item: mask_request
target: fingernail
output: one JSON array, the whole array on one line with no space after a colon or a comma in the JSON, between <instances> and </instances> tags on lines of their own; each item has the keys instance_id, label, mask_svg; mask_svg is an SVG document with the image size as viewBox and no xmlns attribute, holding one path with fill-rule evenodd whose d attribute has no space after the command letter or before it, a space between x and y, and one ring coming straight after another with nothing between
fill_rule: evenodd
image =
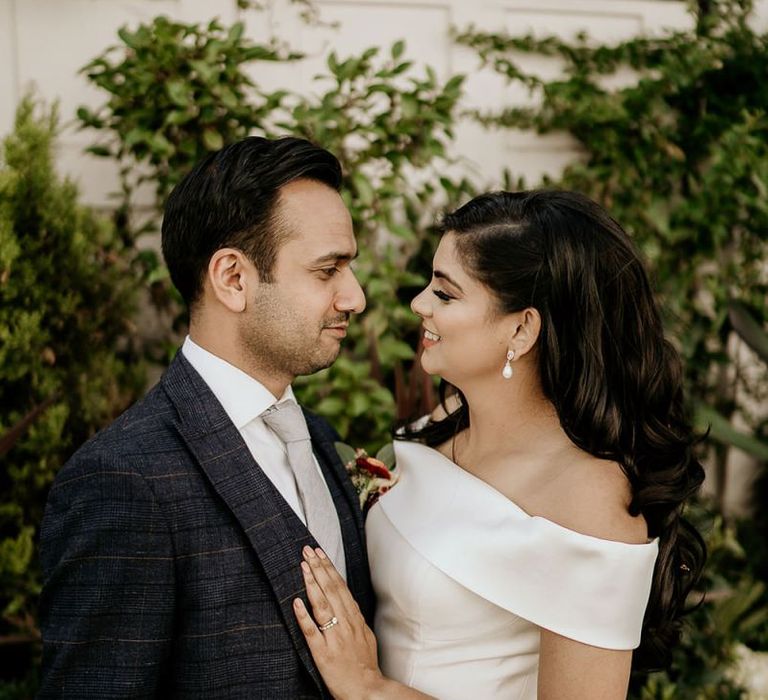
<instances>
[{"instance_id":1,"label":"fingernail","mask_svg":"<svg viewBox=\"0 0 768 700\"><path fill-rule=\"evenodd\" d=\"M293 601L294 608L298 609L296 610L301 610L303 607L303 603L300 598L298 598Z\"/></svg>"},{"instance_id":2,"label":"fingernail","mask_svg":"<svg viewBox=\"0 0 768 700\"><path fill-rule=\"evenodd\" d=\"M301 562L301 567L304 573L308 574L312 571L311 570L309 566L306 562Z\"/></svg>"},{"instance_id":3,"label":"fingernail","mask_svg":"<svg viewBox=\"0 0 768 700\"><path fill-rule=\"evenodd\" d=\"M303 549L303 554L307 557L314 557L315 555L311 547L307 546L306 545Z\"/></svg>"},{"instance_id":4,"label":"fingernail","mask_svg":"<svg viewBox=\"0 0 768 700\"><path fill-rule=\"evenodd\" d=\"M320 559L325 559L327 558L325 554L322 549L318 548L315 551L318 557L322 558Z\"/></svg>"}]
</instances>

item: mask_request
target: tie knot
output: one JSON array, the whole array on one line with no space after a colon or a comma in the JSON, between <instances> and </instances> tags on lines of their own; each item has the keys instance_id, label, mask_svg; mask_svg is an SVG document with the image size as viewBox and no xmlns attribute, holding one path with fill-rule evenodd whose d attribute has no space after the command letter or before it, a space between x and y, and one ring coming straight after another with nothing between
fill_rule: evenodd
<instances>
[{"instance_id":1,"label":"tie knot","mask_svg":"<svg viewBox=\"0 0 768 700\"><path fill-rule=\"evenodd\" d=\"M272 406L260 415L265 424L273 430L285 444L309 440L310 437L302 411L294 401L287 400Z\"/></svg>"}]
</instances>

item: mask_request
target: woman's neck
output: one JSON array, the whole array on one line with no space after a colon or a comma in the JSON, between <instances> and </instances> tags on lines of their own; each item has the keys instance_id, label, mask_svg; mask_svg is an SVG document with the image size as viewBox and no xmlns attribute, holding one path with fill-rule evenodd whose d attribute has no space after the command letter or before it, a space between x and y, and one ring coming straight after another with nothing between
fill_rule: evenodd
<instances>
[{"instance_id":1,"label":"woman's neck","mask_svg":"<svg viewBox=\"0 0 768 700\"><path fill-rule=\"evenodd\" d=\"M457 438L456 451L461 454L471 455L474 463L481 462L486 455L543 453L560 450L570 442L561 426L554 406L543 394L539 386L524 376L517 374L507 381L500 378L485 385L469 386L461 388L469 408L470 428Z\"/></svg>"}]
</instances>

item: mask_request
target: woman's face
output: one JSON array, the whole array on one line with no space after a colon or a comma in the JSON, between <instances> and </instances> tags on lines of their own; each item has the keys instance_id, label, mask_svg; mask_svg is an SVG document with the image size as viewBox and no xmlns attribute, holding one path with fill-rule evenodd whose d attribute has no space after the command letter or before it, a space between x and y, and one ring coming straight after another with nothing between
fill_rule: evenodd
<instances>
[{"instance_id":1,"label":"woman's face","mask_svg":"<svg viewBox=\"0 0 768 700\"><path fill-rule=\"evenodd\" d=\"M501 379L501 372L505 362L509 342L514 332L516 314L502 315L497 310L497 302L490 291L466 272L457 255L455 234L448 232L441 240L433 260L433 274L430 284L411 302L411 309L423 319L423 352L420 363L426 372L440 376L461 389L469 381L491 378Z\"/></svg>"}]
</instances>

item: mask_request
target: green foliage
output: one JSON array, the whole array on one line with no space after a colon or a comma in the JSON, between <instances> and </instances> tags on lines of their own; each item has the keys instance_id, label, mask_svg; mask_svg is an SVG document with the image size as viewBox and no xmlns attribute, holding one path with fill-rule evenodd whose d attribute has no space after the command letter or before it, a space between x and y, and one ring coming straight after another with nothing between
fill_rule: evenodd
<instances>
[{"instance_id":1,"label":"green foliage","mask_svg":"<svg viewBox=\"0 0 768 700\"><path fill-rule=\"evenodd\" d=\"M75 185L57 178L52 165L52 151L56 130L56 110L45 112L28 97L18 107L14 132L4 140L0 165L0 407L0 485L0 635L6 640L36 638L34 614L41 581L34 547L48 485L65 459L99 428L112 421L143 390L143 373L132 349L130 320L136 297L136 278L123 257L123 248L112 227L78 204Z\"/></svg>"},{"instance_id":2,"label":"green foliage","mask_svg":"<svg viewBox=\"0 0 768 700\"><path fill-rule=\"evenodd\" d=\"M583 150L583 158L567 168L556 184L588 193L606 205L639 244L649 260L664 304L670 336L680 342L688 385L696 402L711 406L729 419L737 409L737 392L749 397L765 390L730 376L724 368L729 361L726 345L731 326L727 309L735 300L759 311L758 324L765 325L768 284L764 270L768 216L768 90L763 78L768 67L766 38L749 28L747 3L728 0L707 3L711 13L701 16L694 29L658 39L639 38L612 46L593 46L584 35L573 45L554 38L510 37L469 31L458 36L458 42L475 48L484 64L523 84L542 99L538 106L506 109L501 113L476 115L485 123L544 132L568 132ZM522 53L553 56L562 60L562 77L549 81L522 70L515 59ZM623 67L636 71L637 81L620 88L604 87L604 79Z\"/></svg>"},{"instance_id":3,"label":"green foliage","mask_svg":"<svg viewBox=\"0 0 768 700\"><path fill-rule=\"evenodd\" d=\"M154 184L159 205L179 179L208 153L245 136L260 126L264 118L281 101L281 94L261 95L243 69L246 64L259 60L286 60L297 56L283 51L276 45L265 46L252 43L243 36L244 24L237 23L227 28L214 19L206 25L182 24L162 16L133 30L123 27L118 32L121 44L110 47L82 69L92 83L109 94L108 101L95 111L82 106L77 112L82 126L106 132L106 138L88 150L96 155L118 159L121 165L126 195L145 182Z\"/></svg>"},{"instance_id":4,"label":"green foliage","mask_svg":"<svg viewBox=\"0 0 768 700\"><path fill-rule=\"evenodd\" d=\"M394 418L414 410L418 402L430 401L431 383L407 378L417 341L417 320L407 307L410 291L425 283L423 257L431 255L430 231L437 213L471 190L467 180L450 178L450 148L463 79L458 75L442 83L430 67L419 76L405 56L405 44L397 41L385 56L376 47L343 59L332 53L327 60L328 73L317 77L318 94L310 97L284 90L266 96L242 71L242 65L254 58L296 60L297 55L247 43L238 24L229 30L214 22L206 26L178 24L159 17L152 24L119 33L124 45L112 48L84 68L92 82L110 93L110 99L97 114L79 110L84 124L105 134L110 146L100 151L121 161L128 177L155 182L158 206L173 184L205 153L253 132L274 137L287 133L306 137L324 146L340 158L345 175L343 194L352 214L361 254L354 267L367 292L368 308L361 322L353 323L340 360L328 371L296 381L299 397L333 422L344 438L371 450L386 441ZM156 260L148 277L156 285L168 283ZM223 86L236 93L236 105L221 98ZM403 390L395 396L398 379ZM215 142L205 135L216 132Z\"/></svg>"},{"instance_id":5,"label":"green foliage","mask_svg":"<svg viewBox=\"0 0 768 700\"><path fill-rule=\"evenodd\" d=\"M697 506L690 510L688 515L705 535L709 553L709 560L700 589L707 592L703 604L691 613L684 628L682 644L675 649L671 670L635 678L631 697L643 700L706 700L737 699L745 696L734 679L730 667L734 659L735 640L750 640L768 624L768 610L765 583L756 578L750 560L739 538L746 530L755 527L746 521L740 525L740 531L734 526L726 523L721 516L714 516L711 503L707 509ZM698 602L702 594L696 592L694 602Z\"/></svg>"},{"instance_id":6,"label":"green foliage","mask_svg":"<svg viewBox=\"0 0 768 700\"><path fill-rule=\"evenodd\" d=\"M701 429L711 425L716 469L722 498L728 447L735 444L765 459L765 416L752 414L768 395L768 375L748 372L734 362L727 345L735 330L759 354L768 317L765 263L768 241L768 91L764 77L768 68L768 36L753 32L748 23L751 3L740 0L713 0L696 4L693 28L656 39L640 38L610 46L597 45L584 34L571 43L552 37L515 37L469 30L457 35L457 41L476 50L481 62L540 98L535 106L506 108L496 113L474 113L479 122L491 126L570 135L582 150L582 157L566 168L560 178L542 183L582 191L606 205L633 237L647 257L664 307L666 326L682 352L687 388ZM682 644L676 651L672 671L633 680L633 697L646 699L742 698L742 692L727 670L739 641L765 649L768 603L764 583L768 559L764 546L754 548L756 562L746 557L731 527L717 520L708 527L710 554L706 580L707 602L691 615ZM551 56L561 61L562 76L547 80L520 67L521 55ZM756 543L766 538L763 525L741 524L739 536ZM613 88L607 79L621 70L633 72L637 79ZM735 430L731 422L736 414L756 433L752 435Z\"/></svg>"}]
</instances>

